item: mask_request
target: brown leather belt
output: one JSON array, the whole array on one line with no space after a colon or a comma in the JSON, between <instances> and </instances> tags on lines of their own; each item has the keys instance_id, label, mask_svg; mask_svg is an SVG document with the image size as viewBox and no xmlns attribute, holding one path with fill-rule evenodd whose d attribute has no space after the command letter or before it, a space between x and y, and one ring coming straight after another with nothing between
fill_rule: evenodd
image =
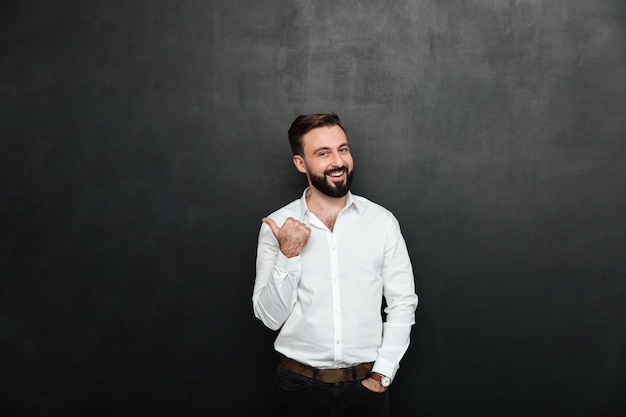
<instances>
[{"instance_id":1,"label":"brown leather belt","mask_svg":"<svg viewBox=\"0 0 626 417\"><path fill-rule=\"evenodd\" d=\"M352 367L346 368L318 369L299 362L284 356L280 354L280 365L290 371L307 377L316 380L326 383L331 383L348 382L365 378L369 376L374 362L363 363Z\"/></svg>"}]
</instances>

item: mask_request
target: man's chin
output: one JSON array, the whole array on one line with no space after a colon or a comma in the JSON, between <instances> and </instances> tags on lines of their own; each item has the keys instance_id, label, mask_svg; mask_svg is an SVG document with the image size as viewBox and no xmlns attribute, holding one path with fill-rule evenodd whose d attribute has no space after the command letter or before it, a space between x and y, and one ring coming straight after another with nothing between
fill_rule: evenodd
<instances>
[{"instance_id":1,"label":"man's chin","mask_svg":"<svg viewBox=\"0 0 626 417\"><path fill-rule=\"evenodd\" d=\"M329 185L328 190L330 192L325 192L321 190L325 194L331 197L336 198L341 198L345 196L348 192L350 188L346 186L345 183L342 183L338 185L337 184Z\"/></svg>"},{"instance_id":2,"label":"man's chin","mask_svg":"<svg viewBox=\"0 0 626 417\"><path fill-rule=\"evenodd\" d=\"M340 181L332 181L327 177L323 177L309 177L311 185L324 195L334 198L341 198L345 196L348 192L350 188L350 177L344 178Z\"/></svg>"}]
</instances>

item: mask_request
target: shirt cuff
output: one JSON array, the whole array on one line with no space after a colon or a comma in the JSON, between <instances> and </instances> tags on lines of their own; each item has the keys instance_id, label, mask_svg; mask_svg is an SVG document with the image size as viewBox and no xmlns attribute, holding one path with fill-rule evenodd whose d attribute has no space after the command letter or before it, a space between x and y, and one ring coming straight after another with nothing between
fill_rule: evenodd
<instances>
[{"instance_id":1,"label":"shirt cuff","mask_svg":"<svg viewBox=\"0 0 626 417\"><path fill-rule=\"evenodd\" d=\"M287 273L294 271L297 271L301 269L301 259L300 254L294 257L288 258L279 250L276 258L275 265L276 268Z\"/></svg>"},{"instance_id":2,"label":"shirt cuff","mask_svg":"<svg viewBox=\"0 0 626 417\"><path fill-rule=\"evenodd\" d=\"M376 361L372 369L372 372L376 372L384 375L392 379L394 379L397 368L394 363L383 358L379 357Z\"/></svg>"}]
</instances>

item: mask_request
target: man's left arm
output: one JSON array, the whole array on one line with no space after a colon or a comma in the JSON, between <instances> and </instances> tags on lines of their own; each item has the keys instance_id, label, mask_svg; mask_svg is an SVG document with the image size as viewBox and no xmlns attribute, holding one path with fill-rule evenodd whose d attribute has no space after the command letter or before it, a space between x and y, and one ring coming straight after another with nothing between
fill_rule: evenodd
<instances>
[{"instance_id":1,"label":"man's left arm","mask_svg":"<svg viewBox=\"0 0 626 417\"><path fill-rule=\"evenodd\" d=\"M400 361L406 352L410 342L410 334L412 326L415 322L415 313L418 302L415 288L413 271L406 244L401 232L399 224L396 218L392 216L385 244L385 252L382 275L383 279L383 293L386 303L385 311L386 319L383 325L383 332L382 343L379 349L379 355L371 372L376 372L393 379L399 367Z\"/></svg>"}]
</instances>

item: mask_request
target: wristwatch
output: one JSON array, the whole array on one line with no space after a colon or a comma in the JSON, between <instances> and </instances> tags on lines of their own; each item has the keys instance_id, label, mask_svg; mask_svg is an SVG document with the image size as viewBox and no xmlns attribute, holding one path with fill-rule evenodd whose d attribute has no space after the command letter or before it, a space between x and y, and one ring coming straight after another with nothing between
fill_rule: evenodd
<instances>
[{"instance_id":1,"label":"wristwatch","mask_svg":"<svg viewBox=\"0 0 626 417\"><path fill-rule=\"evenodd\" d=\"M388 377L377 372L372 372L370 375L371 378L379 382L383 388L387 388L389 387L391 383L391 379Z\"/></svg>"}]
</instances>

